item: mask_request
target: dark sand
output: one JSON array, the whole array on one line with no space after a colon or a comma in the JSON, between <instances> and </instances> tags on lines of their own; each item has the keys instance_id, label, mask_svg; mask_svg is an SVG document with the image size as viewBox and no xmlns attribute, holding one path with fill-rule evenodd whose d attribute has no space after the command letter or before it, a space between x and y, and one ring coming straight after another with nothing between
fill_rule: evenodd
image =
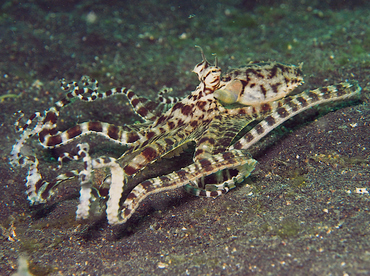
<instances>
[{"instance_id":1,"label":"dark sand","mask_svg":"<svg viewBox=\"0 0 370 276\"><path fill-rule=\"evenodd\" d=\"M101 1L55 1L53 6L42 0L24 2L15 0L2 4L0 19L1 46L0 57L0 140L0 209L0 224L2 228L0 239L0 275L10 275L16 272L19 255L28 255L30 272L36 275L367 275L370 271L370 231L369 194L356 193L358 187L370 189L370 116L368 84L370 80L370 13L365 1L314 1L311 6L304 1L284 1L285 5L271 5L272 0L256 4L252 1L185 1L139 1L135 4L114 0L108 5ZM8 157L17 137L13 125L17 117L12 114L21 109L28 117L35 111L44 111L64 94L59 88L58 79L79 80L82 75L89 75L98 79L103 87L130 86L139 94L152 98L164 86L173 87L175 96L187 95L199 83L191 70L202 59L196 45L202 46L209 60L213 59L210 53L216 53L223 71L256 60L274 60L295 64L304 63L305 83L298 91L356 78L363 88L361 99L340 108L322 108L309 111L289 121L250 150L259 163L254 172L242 185L217 199L197 198L186 194L181 189L148 197L126 225L111 227L102 215L84 222L74 221L79 188L77 180L61 185L53 202L37 208L30 207L25 194L26 169L10 168ZM91 104L76 102L62 111L61 130L90 119L118 124L131 123L140 120L132 113L123 95ZM49 167L57 165L33 138L28 146L40 155L40 169L44 175L55 174ZM114 145L100 138L88 137L101 155L114 151ZM76 165L69 161L67 168Z\"/></svg>"}]
</instances>

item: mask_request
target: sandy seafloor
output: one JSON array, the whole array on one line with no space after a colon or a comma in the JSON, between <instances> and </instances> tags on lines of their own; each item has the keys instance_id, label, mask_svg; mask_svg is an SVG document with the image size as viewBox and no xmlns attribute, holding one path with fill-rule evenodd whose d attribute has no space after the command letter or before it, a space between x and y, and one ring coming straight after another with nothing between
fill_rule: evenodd
<instances>
[{"instance_id":1,"label":"sandy seafloor","mask_svg":"<svg viewBox=\"0 0 370 276\"><path fill-rule=\"evenodd\" d=\"M135 1L52 1L40 0L28 1L10 0L2 2L0 17L0 140L0 209L0 275L11 275L16 272L19 255L28 258L29 271L35 275L370 275L370 196L365 189L370 190L370 111L369 104L370 56L370 6L364 1ZM296 90L311 89L351 79L358 80L363 89L360 99L347 104L311 110L289 121L250 150L259 163L249 178L237 188L217 199L193 197L180 189L150 196L125 225L110 227L103 215L81 222L74 219L78 199L79 185L77 181L71 181L60 186L52 202L38 207L30 207L25 194L26 169L10 167L8 160L12 146L18 137L13 125L17 117L12 114L22 109L28 117L35 111L43 111L64 95L59 88L59 79L79 80L83 74L99 79L101 87L129 86L139 94L152 98L164 86L173 87L173 96L185 96L197 86L198 80L191 70L201 59L200 51L193 45L200 45L211 62L215 52L223 71L257 60L275 60L286 63L303 64L305 84ZM89 104L77 101L61 111L61 130L90 119L122 124L138 121L123 95ZM51 177L57 174L50 169L57 165L52 152L42 149L36 139L31 139L24 151L38 153L42 175ZM99 137L89 136L83 141L88 141L96 155L119 156L121 148ZM65 170L81 165L78 161L65 163Z\"/></svg>"}]
</instances>

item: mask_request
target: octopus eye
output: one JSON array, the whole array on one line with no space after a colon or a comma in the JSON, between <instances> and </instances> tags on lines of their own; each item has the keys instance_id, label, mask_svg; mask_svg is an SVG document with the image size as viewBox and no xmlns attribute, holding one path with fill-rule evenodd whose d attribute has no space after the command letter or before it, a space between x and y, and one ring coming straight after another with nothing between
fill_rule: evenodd
<instances>
[{"instance_id":1,"label":"octopus eye","mask_svg":"<svg viewBox=\"0 0 370 276\"><path fill-rule=\"evenodd\" d=\"M234 92L229 90L223 89L219 89L214 92L214 97L218 99L221 102L225 104L232 104L237 102L238 98L238 94L232 93Z\"/></svg>"},{"instance_id":2,"label":"octopus eye","mask_svg":"<svg viewBox=\"0 0 370 276\"><path fill-rule=\"evenodd\" d=\"M233 80L225 87L214 92L214 97L225 104L232 104L238 102L238 99L241 92L243 88L242 83L238 80Z\"/></svg>"}]
</instances>

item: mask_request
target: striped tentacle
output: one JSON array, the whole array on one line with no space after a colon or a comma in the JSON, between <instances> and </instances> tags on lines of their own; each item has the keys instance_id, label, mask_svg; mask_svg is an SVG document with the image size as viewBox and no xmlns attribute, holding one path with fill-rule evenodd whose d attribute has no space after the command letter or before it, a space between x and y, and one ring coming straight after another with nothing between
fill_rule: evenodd
<instances>
[{"instance_id":1,"label":"striped tentacle","mask_svg":"<svg viewBox=\"0 0 370 276\"><path fill-rule=\"evenodd\" d=\"M92 165L93 169L108 168L110 169L110 180L109 197L107 203L107 207L106 211L107 217L109 224L117 224L119 212L121 196L126 182L124 171L114 158L103 157L92 160ZM77 213L77 218L84 218L88 217L88 209L84 214L80 213ZM79 204L87 206L87 201L83 204L81 203Z\"/></svg>"},{"instance_id":2,"label":"striped tentacle","mask_svg":"<svg viewBox=\"0 0 370 276\"><path fill-rule=\"evenodd\" d=\"M90 122L87 122L75 125L75 126L63 132L51 133L48 131L41 131L39 134L39 140L42 145L46 148L53 148L61 146L66 144L72 141L81 136L93 133L103 136L117 143L121 144L130 145L134 145L139 144L139 140L142 140L146 138L137 131L140 129L139 125L129 125L120 126L118 127L112 124L94 121ZM147 124L140 125L141 126L146 126Z\"/></svg>"},{"instance_id":3,"label":"striped tentacle","mask_svg":"<svg viewBox=\"0 0 370 276\"><path fill-rule=\"evenodd\" d=\"M80 192L79 204L76 213L76 219L83 218L87 218L89 213L90 205L90 199L92 195L91 179L93 166L92 165L92 160L88 152L89 150L89 146L86 142L78 145L79 151L79 155L82 159L84 163L84 169L79 172Z\"/></svg>"},{"instance_id":4,"label":"striped tentacle","mask_svg":"<svg viewBox=\"0 0 370 276\"><path fill-rule=\"evenodd\" d=\"M338 84L303 92L297 95L288 97L277 102L281 103L284 102L284 104L277 108L268 116L232 146L229 149L247 149L275 128L290 118L303 111L316 105L329 102L343 100L359 95L361 88L356 81L349 81Z\"/></svg>"},{"instance_id":5,"label":"striped tentacle","mask_svg":"<svg viewBox=\"0 0 370 276\"><path fill-rule=\"evenodd\" d=\"M167 93L171 93L173 90L172 88L164 87L158 92L158 94L155 100L161 102L163 105L163 109L159 110L156 111L157 114L161 114L165 112L176 103L181 101L184 98L179 97L175 97L166 95Z\"/></svg>"},{"instance_id":6,"label":"striped tentacle","mask_svg":"<svg viewBox=\"0 0 370 276\"><path fill-rule=\"evenodd\" d=\"M173 90L166 87L159 91L158 95L154 101L148 99L144 97L136 95L132 90L126 93L132 107L136 114L142 118L142 119L150 121L154 121L160 116L164 113L176 103L182 100L182 98L165 96L165 93L171 92Z\"/></svg>"},{"instance_id":7,"label":"striped tentacle","mask_svg":"<svg viewBox=\"0 0 370 276\"><path fill-rule=\"evenodd\" d=\"M225 109L220 113L223 114L215 117L211 122L208 128L197 142L196 149L194 156L195 160L209 157L210 156L227 150L231 144L232 141L240 131L250 123L263 117L272 112L273 109L283 105L282 99L271 103L265 103L254 106L248 106L240 108L229 109Z\"/></svg>"},{"instance_id":8,"label":"striped tentacle","mask_svg":"<svg viewBox=\"0 0 370 276\"><path fill-rule=\"evenodd\" d=\"M20 137L14 145L13 145L10 158L9 157L10 163L10 164L14 166L19 165L23 166L31 164L33 159L28 157L29 156L24 156L21 154L21 150L23 146L29 138L33 136L38 134L43 128L43 121L44 117L42 117L40 113L36 112L38 113L33 114L38 118L38 120L36 124L32 129L26 127L22 133ZM27 121L31 124L33 122L29 121Z\"/></svg>"},{"instance_id":9,"label":"striped tentacle","mask_svg":"<svg viewBox=\"0 0 370 276\"><path fill-rule=\"evenodd\" d=\"M173 103L179 100L179 98L173 98L169 100L165 100L162 96L166 91L166 89L160 92L160 99L163 101L158 110L153 110L156 114L150 113L154 105L150 105L151 102L144 98L136 96L133 91L124 87L120 88L115 88L102 92L98 92L98 81L84 78L84 86L92 84L92 89L88 87L80 88L76 82L66 83L62 84L63 89L67 91L72 89L63 100L57 102L54 107L50 109L45 117L44 122L50 121L50 123L44 125L42 131L39 131L39 140L44 147L51 148L63 145L82 135L89 134L93 132L106 137L118 143L133 146L137 146L141 144L149 138L147 134L140 133L139 130L150 125L145 123L128 126L117 127L108 123L96 122L88 122L77 125L64 132L56 131L56 123L60 108L70 103L73 98L77 97L81 100L90 102L99 99L103 99L116 94L125 94L129 100L134 109L137 114L147 120L149 117L153 120L159 118L157 112L163 110Z\"/></svg>"},{"instance_id":10,"label":"striped tentacle","mask_svg":"<svg viewBox=\"0 0 370 276\"><path fill-rule=\"evenodd\" d=\"M103 99L118 94L122 94L126 95L132 91L125 87L112 88L106 91L99 91L99 85L97 80L91 79L87 76L83 76L81 79L82 85L84 87L80 87L78 83L74 82L66 83L64 79L61 82L61 86L64 91L73 90L67 94L65 98L59 101L61 106L63 107L70 102L70 100L76 97L83 101L91 102L99 99ZM67 100L66 104L63 103Z\"/></svg>"},{"instance_id":11,"label":"striped tentacle","mask_svg":"<svg viewBox=\"0 0 370 276\"><path fill-rule=\"evenodd\" d=\"M196 150L194 154L194 160L199 160L212 157L213 155L225 152L230 145L231 142L244 126L254 120L251 116L250 119L243 117L238 120L238 115L234 116L218 116L214 119L212 121L208 129L199 140L196 146ZM187 184L183 187L186 191L196 196L209 196L213 191L224 192L235 187L235 183L241 182L248 173L245 173L245 167L238 167L230 169L220 170L215 173L205 177L203 176L195 181L191 184Z\"/></svg>"},{"instance_id":12,"label":"striped tentacle","mask_svg":"<svg viewBox=\"0 0 370 276\"><path fill-rule=\"evenodd\" d=\"M88 144L82 144L77 146L78 151L77 154L72 157L75 160L84 159L84 170L81 172L74 170L67 172L58 176L50 182L44 180L40 173L38 169L38 165L39 163L37 158L32 156L27 158L29 167L27 179L26 183L27 189L28 200L33 204L37 204L46 202L54 193L53 190L56 186L65 181L73 178L80 175L81 179L83 174L89 176L91 173L91 166L88 165L89 160L88 153Z\"/></svg>"},{"instance_id":13,"label":"striped tentacle","mask_svg":"<svg viewBox=\"0 0 370 276\"><path fill-rule=\"evenodd\" d=\"M51 122L56 123L56 120L59 115L60 109L71 103L74 98L79 98L85 101L92 101L98 98L91 95L97 91L98 83L96 80L92 80L93 84L92 85L93 88L86 87L80 88L77 82L66 83L63 78L61 81L61 89L64 91L68 91L64 98L54 103L54 106L47 111L46 111L44 117L40 112L36 112L30 116L26 123L21 127L21 120L24 116L23 110L18 112L22 114L15 123L16 130L20 132L20 131L24 131L32 124L35 119L42 120L45 122L43 123ZM84 82L84 85L89 85L89 82ZM86 96L85 94L90 95Z\"/></svg>"},{"instance_id":14,"label":"striped tentacle","mask_svg":"<svg viewBox=\"0 0 370 276\"><path fill-rule=\"evenodd\" d=\"M256 119L263 117L275 107L276 107L282 104L277 101L273 103L264 103L259 105L240 108L228 109L224 109L221 115L214 118L209 127L202 136L197 143L194 159L197 160L204 158L208 158L213 155L222 152L227 151L232 141L243 128ZM207 196L209 191L221 191L234 182L234 176L239 172L234 169L226 169L226 170L217 172L217 173L206 178L202 177L196 181L197 186L188 184L184 187L186 191L197 196ZM239 175L243 175L241 172Z\"/></svg>"},{"instance_id":15,"label":"striped tentacle","mask_svg":"<svg viewBox=\"0 0 370 276\"><path fill-rule=\"evenodd\" d=\"M60 110L71 102L74 98L78 98L81 100L90 102L102 98L108 97L117 93L128 93L130 90L126 88L115 88L102 93L98 92L98 82L95 80L91 80L86 77L82 77L83 86L81 89L77 82L66 83L65 80L61 80L61 87L64 91L68 91L64 98L56 102L49 110L45 111L43 116L40 112L36 112L30 116L26 122L21 127L24 114L22 111L17 112L21 115L15 123L15 127L18 132L22 132L21 137L13 147L10 160L11 164L19 163L19 161L22 157L20 151L26 141L33 136L39 134L40 141L44 146L53 147L53 144L58 145L57 141L60 139L58 131L56 129ZM44 137L54 137L55 135L54 141L46 141ZM29 128L36 122L33 128ZM46 145L50 144L50 146Z\"/></svg>"},{"instance_id":16,"label":"striped tentacle","mask_svg":"<svg viewBox=\"0 0 370 276\"><path fill-rule=\"evenodd\" d=\"M194 157L195 160L203 158L207 158L215 154L222 152L227 151L232 141L240 131L250 123L264 117L271 112L284 104L284 100L278 100L270 103L263 103L258 105L224 110L222 116L216 116L212 121L208 129L198 141ZM189 184L185 186L185 190L195 195L206 196L209 191L222 190L229 185L230 179L235 175L235 171L228 169L223 171L219 171L217 175L212 175L206 178L202 177L195 183L199 186L195 187Z\"/></svg>"},{"instance_id":17,"label":"striped tentacle","mask_svg":"<svg viewBox=\"0 0 370 276\"><path fill-rule=\"evenodd\" d=\"M109 223L114 223L118 215L119 211L120 201L125 183L125 177L124 173L122 169L117 162L115 158L107 157L102 157L95 159L90 159L88 155L84 156L85 170L79 173L80 183L81 187L80 192L80 201L76 213L76 219L84 219L88 218L91 204L91 200L93 199L93 193L94 193L91 181L91 171L96 169L109 168L110 170L110 180L109 197L107 203L107 207L106 212Z\"/></svg>"},{"instance_id":18,"label":"striped tentacle","mask_svg":"<svg viewBox=\"0 0 370 276\"><path fill-rule=\"evenodd\" d=\"M169 111L157 118L152 126L143 132L145 139L140 140L140 144L125 154L120 161L125 165L124 170L127 175L133 175L150 163L154 161L159 157L167 154L174 149L182 145L183 141L190 142L197 139L207 128L211 119L214 115L211 111L217 106L217 102L213 99L212 95L204 95L202 90L198 90L193 92L191 96L174 105ZM198 100L198 105L194 104L193 96Z\"/></svg>"},{"instance_id":19,"label":"striped tentacle","mask_svg":"<svg viewBox=\"0 0 370 276\"><path fill-rule=\"evenodd\" d=\"M211 122L208 128L197 142L195 151L194 156L194 160L202 159L227 150L235 136L247 125L255 119L251 116L246 116L248 115L241 116L237 114L235 115L220 115L215 117Z\"/></svg>"},{"instance_id":20,"label":"striped tentacle","mask_svg":"<svg viewBox=\"0 0 370 276\"><path fill-rule=\"evenodd\" d=\"M130 193L123 204L121 209L120 216L108 222L111 224L120 224L127 221L138 207L140 202L145 199L148 195L184 186L189 183L193 184L199 179L226 169L237 168L243 168L239 171L243 176L247 176L254 168L256 161L248 157L248 154L243 151L236 150L218 154L206 159L199 160L188 166L180 170L167 175L154 178L145 181L135 187ZM228 188L227 186L223 191L211 191L207 192L207 196L215 197L219 195L223 192L227 192ZM239 181L240 177L239 175L235 177L235 181Z\"/></svg>"},{"instance_id":21,"label":"striped tentacle","mask_svg":"<svg viewBox=\"0 0 370 276\"><path fill-rule=\"evenodd\" d=\"M195 180L191 184L187 184L184 186L184 190L189 193L195 196L214 197L227 193L229 190L235 188L237 183L239 183L249 176L255 165L251 163L244 164L246 165L232 167L217 171L210 175L206 176L202 176ZM218 182L220 184L214 184ZM253 160L252 158L248 160Z\"/></svg>"},{"instance_id":22,"label":"striped tentacle","mask_svg":"<svg viewBox=\"0 0 370 276\"><path fill-rule=\"evenodd\" d=\"M158 136L159 138L144 147L140 147L140 148L130 152L127 152L120 161L120 162L124 164L124 170L126 174L130 176L135 174L149 164L155 162L158 158L170 153L171 151L180 147L183 148L184 135L179 135L174 133L173 135L161 135L165 137ZM190 142L190 140L186 142Z\"/></svg>"}]
</instances>

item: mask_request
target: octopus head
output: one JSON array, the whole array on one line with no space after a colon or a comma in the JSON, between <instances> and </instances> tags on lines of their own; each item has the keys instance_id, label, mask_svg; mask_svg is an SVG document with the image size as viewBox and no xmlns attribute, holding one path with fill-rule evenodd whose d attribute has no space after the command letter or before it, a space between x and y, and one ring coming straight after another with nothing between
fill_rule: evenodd
<instances>
[{"instance_id":1,"label":"octopus head","mask_svg":"<svg viewBox=\"0 0 370 276\"><path fill-rule=\"evenodd\" d=\"M198 76L198 78L205 87L205 88L209 89L213 91L216 90L220 83L221 69L217 64L217 59L216 57L215 64L216 65L211 65L206 59L202 50L199 46L198 46L201 50L202 58L203 60L194 67L193 72L195 72Z\"/></svg>"}]
</instances>

